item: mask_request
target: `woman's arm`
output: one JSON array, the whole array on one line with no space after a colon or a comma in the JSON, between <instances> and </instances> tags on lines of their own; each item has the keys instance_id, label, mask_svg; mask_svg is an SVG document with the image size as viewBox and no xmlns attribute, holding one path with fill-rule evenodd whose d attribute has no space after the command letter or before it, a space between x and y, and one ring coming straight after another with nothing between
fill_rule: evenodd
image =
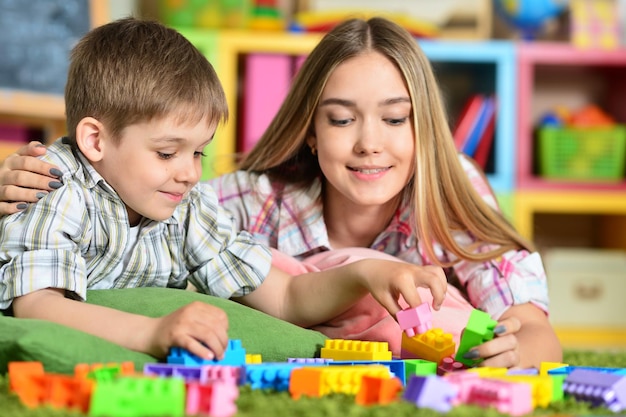
<instances>
[{"instance_id":1,"label":"woman's arm","mask_svg":"<svg viewBox=\"0 0 626 417\"><path fill-rule=\"evenodd\" d=\"M26 209L26 203L37 202L41 195L57 188L60 184L58 179L62 174L54 165L41 161L38 157L46 153L46 147L39 142L33 141L19 149L16 153L8 156L0 168L0 215L11 214Z\"/></svg>"},{"instance_id":2,"label":"woman's arm","mask_svg":"<svg viewBox=\"0 0 626 417\"><path fill-rule=\"evenodd\" d=\"M251 293L235 300L271 315L304 327L308 327L325 322L344 312L369 292L384 307L393 315L402 309L398 301L401 295L412 308L418 306L421 302L416 286L430 288L433 295L433 308L438 310L443 302L447 287L445 275L441 268L431 266L423 267L400 262L368 259L324 271L309 273L297 276L291 276L273 267L261 286Z\"/></svg>"},{"instance_id":3,"label":"woman's arm","mask_svg":"<svg viewBox=\"0 0 626 417\"><path fill-rule=\"evenodd\" d=\"M209 359L222 356L228 341L228 322L225 312L216 307L200 302L192 303L164 317L152 318L73 300L64 297L64 290L47 288L13 299L13 310L16 317L46 320L57 323L100 337L129 349L149 354L158 358L165 358L170 347L175 346L182 347L199 356Z\"/></svg>"}]
</instances>

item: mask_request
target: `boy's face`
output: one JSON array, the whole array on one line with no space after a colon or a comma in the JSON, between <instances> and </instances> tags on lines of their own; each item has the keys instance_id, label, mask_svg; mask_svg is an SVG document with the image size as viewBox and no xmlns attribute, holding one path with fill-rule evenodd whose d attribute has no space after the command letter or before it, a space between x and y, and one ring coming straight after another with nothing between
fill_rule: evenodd
<instances>
[{"instance_id":1,"label":"boy's face","mask_svg":"<svg viewBox=\"0 0 626 417\"><path fill-rule=\"evenodd\" d=\"M177 206L200 179L202 150L210 143L217 126L208 127L205 119L196 124L177 124L174 116L131 125L123 129L119 143L113 143L109 138L104 145L103 156L94 166L103 177L116 191L127 207L130 224L137 225L143 216L158 221L169 219Z\"/></svg>"}]
</instances>

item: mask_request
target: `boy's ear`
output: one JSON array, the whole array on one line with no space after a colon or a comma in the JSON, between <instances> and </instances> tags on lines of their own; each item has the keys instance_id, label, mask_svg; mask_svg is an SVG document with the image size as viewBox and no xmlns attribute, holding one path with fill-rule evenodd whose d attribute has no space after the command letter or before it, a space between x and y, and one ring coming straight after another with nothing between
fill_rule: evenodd
<instances>
[{"instance_id":1,"label":"boy's ear","mask_svg":"<svg viewBox=\"0 0 626 417\"><path fill-rule=\"evenodd\" d=\"M103 156L104 142L104 126L96 119L92 117L84 117L78 124L76 128L76 139L78 148L87 159L91 162L97 162L101 160Z\"/></svg>"}]
</instances>

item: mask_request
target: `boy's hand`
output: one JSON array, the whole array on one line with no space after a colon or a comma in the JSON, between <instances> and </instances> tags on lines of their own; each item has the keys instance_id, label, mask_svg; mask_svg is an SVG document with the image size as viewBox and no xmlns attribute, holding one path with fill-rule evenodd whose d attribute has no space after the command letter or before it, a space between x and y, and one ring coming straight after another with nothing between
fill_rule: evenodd
<instances>
[{"instance_id":1,"label":"boy's hand","mask_svg":"<svg viewBox=\"0 0 626 417\"><path fill-rule=\"evenodd\" d=\"M390 312L393 316L403 308L398 301L401 295L411 308L416 307L422 303L416 287L429 288L433 295L433 309L439 310L446 294L447 286L447 281L443 268L434 266L418 266L402 262L386 261L369 259L356 262L358 266L364 285L378 302Z\"/></svg>"},{"instance_id":2,"label":"boy's hand","mask_svg":"<svg viewBox=\"0 0 626 417\"><path fill-rule=\"evenodd\" d=\"M56 167L48 163L41 161L38 157L46 153L46 147L39 142L34 141L22 147L14 154L9 155L0 168L0 215L12 214L26 207L23 203L34 203L46 193L56 188L60 185L58 178L61 173Z\"/></svg>"},{"instance_id":3,"label":"boy's hand","mask_svg":"<svg viewBox=\"0 0 626 417\"><path fill-rule=\"evenodd\" d=\"M166 316L154 319L154 326L148 330L149 343L148 350L155 357L163 358L167 356L170 347L174 346L183 348L192 353L204 359L221 359L228 344L228 319L226 314L223 310L202 302L193 302L173 312Z\"/></svg>"}]
</instances>

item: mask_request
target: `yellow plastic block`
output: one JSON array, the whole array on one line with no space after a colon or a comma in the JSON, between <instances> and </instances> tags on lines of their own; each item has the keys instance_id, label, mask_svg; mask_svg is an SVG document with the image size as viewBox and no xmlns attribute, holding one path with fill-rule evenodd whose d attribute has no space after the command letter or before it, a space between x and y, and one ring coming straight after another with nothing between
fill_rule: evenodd
<instances>
[{"instance_id":1,"label":"yellow plastic block","mask_svg":"<svg viewBox=\"0 0 626 417\"><path fill-rule=\"evenodd\" d=\"M330 339L325 341L325 346L321 349L320 358L331 359L339 361L359 361L363 360L380 361L392 360L392 355L387 342L359 341L354 340Z\"/></svg>"},{"instance_id":2,"label":"yellow plastic block","mask_svg":"<svg viewBox=\"0 0 626 417\"><path fill-rule=\"evenodd\" d=\"M467 372L471 372L476 373L482 378L491 378L495 377L504 376L508 374L508 369L501 367L478 367L474 368L467 369Z\"/></svg>"},{"instance_id":3,"label":"yellow plastic block","mask_svg":"<svg viewBox=\"0 0 626 417\"><path fill-rule=\"evenodd\" d=\"M556 362L541 362L540 366L539 375L543 376L547 376L550 370L562 367L568 366L568 364Z\"/></svg>"},{"instance_id":4,"label":"yellow plastic block","mask_svg":"<svg viewBox=\"0 0 626 417\"><path fill-rule=\"evenodd\" d=\"M445 333L441 328L433 328L423 333L409 338L403 331L401 347L403 351L409 352L418 358L428 360L440 364L443 359L454 355L456 346L451 333Z\"/></svg>"},{"instance_id":5,"label":"yellow plastic block","mask_svg":"<svg viewBox=\"0 0 626 417\"><path fill-rule=\"evenodd\" d=\"M246 354L245 359L245 363L248 364L258 364L262 363L262 355L260 354Z\"/></svg>"},{"instance_id":6,"label":"yellow plastic block","mask_svg":"<svg viewBox=\"0 0 626 417\"><path fill-rule=\"evenodd\" d=\"M289 391L293 399L298 399L302 396L319 397L335 393L341 393L346 394L355 395L360 391L363 376L369 376L383 378L391 378L392 376L387 366L383 365L357 365L353 366L331 365L329 366L305 367L292 370L290 380Z\"/></svg>"}]
</instances>

